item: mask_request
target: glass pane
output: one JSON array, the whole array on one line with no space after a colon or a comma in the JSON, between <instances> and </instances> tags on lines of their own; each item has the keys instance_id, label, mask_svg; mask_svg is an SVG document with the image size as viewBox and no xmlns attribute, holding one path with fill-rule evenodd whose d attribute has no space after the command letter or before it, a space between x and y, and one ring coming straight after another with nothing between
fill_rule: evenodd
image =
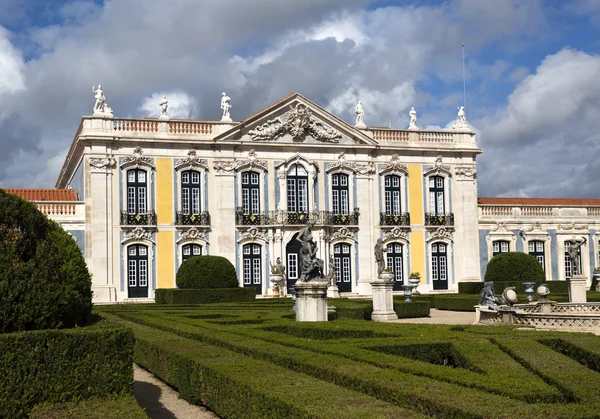
<instances>
[{"instance_id":1,"label":"glass pane","mask_svg":"<svg viewBox=\"0 0 600 419\"><path fill-rule=\"evenodd\" d=\"M395 252L398 253L402 253L402 246L403 245L397 244L395 246Z\"/></svg>"},{"instance_id":2,"label":"glass pane","mask_svg":"<svg viewBox=\"0 0 600 419\"><path fill-rule=\"evenodd\" d=\"M296 206L296 183L294 179L288 179L287 182L288 207L288 211L295 212L297 207Z\"/></svg>"},{"instance_id":3,"label":"glass pane","mask_svg":"<svg viewBox=\"0 0 600 419\"><path fill-rule=\"evenodd\" d=\"M391 185L391 178L390 176L386 176L384 179L384 186L386 187L390 187Z\"/></svg>"},{"instance_id":4,"label":"glass pane","mask_svg":"<svg viewBox=\"0 0 600 419\"><path fill-rule=\"evenodd\" d=\"M395 176L393 177L392 178L392 185L394 188L398 188L399 186L399 177Z\"/></svg>"},{"instance_id":5,"label":"glass pane","mask_svg":"<svg viewBox=\"0 0 600 419\"><path fill-rule=\"evenodd\" d=\"M257 188L253 188L251 192L252 192L252 213L256 215L259 211L260 206L259 203L259 191Z\"/></svg>"},{"instance_id":6,"label":"glass pane","mask_svg":"<svg viewBox=\"0 0 600 419\"><path fill-rule=\"evenodd\" d=\"M140 260L139 263L139 287L143 287L147 286L147 261L145 260Z\"/></svg>"},{"instance_id":7,"label":"glass pane","mask_svg":"<svg viewBox=\"0 0 600 419\"><path fill-rule=\"evenodd\" d=\"M332 178L332 186L338 186L338 175L334 175Z\"/></svg>"},{"instance_id":8,"label":"glass pane","mask_svg":"<svg viewBox=\"0 0 600 419\"><path fill-rule=\"evenodd\" d=\"M138 182L143 183L147 182L146 181L146 172L144 171L138 171Z\"/></svg>"},{"instance_id":9,"label":"glass pane","mask_svg":"<svg viewBox=\"0 0 600 419\"><path fill-rule=\"evenodd\" d=\"M287 273L288 278L293 279L297 279L298 277L298 258L297 260L298 255L294 253L287 254L288 258Z\"/></svg>"},{"instance_id":10,"label":"glass pane","mask_svg":"<svg viewBox=\"0 0 600 419\"><path fill-rule=\"evenodd\" d=\"M442 189L444 186L443 178L437 177L436 180L436 187L440 189Z\"/></svg>"},{"instance_id":11,"label":"glass pane","mask_svg":"<svg viewBox=\"0 0 600 419\"><path fill-rule=\"evenodd\" d=\"M299 165L296 165L296 174L299 176L307 176L308 174L306 170L303 166Z\"/></svg>"},{"instance_id":12,"label":"glass pane","mask_svg":"<svg viewBox=\"0 0 600 419\"><path fill-rule=\"evenodd\" d=\"M251 284L251 273L250 266L251 260L247 258L244 258L243 263L243 267L244 273L243 271L244 279L244 284L246 285Z\"/></svg>"},{"instance_id":13,"label":"glass pane","mask_svg":"<svg viewBox=\"0 0 600 419\"><path fill-rule=\"evenodd\" d=\"M533 242L529 242L528 245L528 251L530 252L534 252L535 250L535 243Z\"/></svg>"},{"instance_id":14,"label":"glass pane","mask_svg":"<svg viewBox=\"0 0 600 419\"><path fill-rule=\"evenodd\" d=\"M197 245L194 245L193 250L193 254L196 255L201 255L202 251L202 250L201 246Z\"/></svg>"},{"instance_id":15,"label":"glass pane","mask_svg":"<svg viewBox=\"0 0 600 419\"><path fill-rule=\"evenodd\" d=\"M129 262L128 277L128 285L131 287L135 287L137 283L136 266L137 265L135 260L130 260Z\"/></svg>"},{"instance_id":16,"label":"glass pane","mask_svg":"<svg viewBox=\"0 0 600 419\"><path fill-rule=\"evenodd\" d=\"M261 252L260 246L256 245L253 245L253 254L256 255L260 255L260 250Z\"/></svg>"},{"instance_id":17,"label":"glass pane","mask_svg":"<svg viewBox=\"0 0 600 419\"><path fill-rule=\"evenodd\" d=\"M183 255L185 255L186 256L191 254L189 245L187 245L183 247Z\"/></svg>"},{"instance_id":18,"label":"glass pane","mask_svg":"<svg viewBox=\"0 0 600 419\"><path fill-rule=\"evenodd\" d=\"M139 187L138 190L138 213L141 214L146 214L147 210L146 205L146 188L144 187Z\"/></svg>"},{"instance_id":19,"label":"glass pane","mask_svg":"<svg viewBox=\"0 0 600 419\"><path fill-rule=\"evenodd\" d=\"M536 251L539 252L544 252L544 246L543 242L536 242Z\"/></svg>"},{"instance_id":20,"label":"glass pane","mask_svg":"<svg viewBox=\"0 0 600 419\"><path fill-rule=\"evenodd\" d=\"M194 171L191 175L191 182L194 184L199 184L200 182L200 175L199 173Z\"/></svg>"},{"instance_id":21,"label":"glass pane","mask_svg":"<svg viewBox=\"0 0 600 419\"><path fill-rule=\"evenodd\" d=\"M133 183L135 183L135 177L136 179L135 173L136 172L132 170L127 172L128 180L128 182Z\"/></svg>"},{"instance_id":22,"label":"glass pane","mask_svg":"<svg viewBox=\"0 0 600 419\"><path fill-rule=\"evenodd\" d=\"M340 185L343 186L347 186L348 184L348 176L344 175L340 175Z\"/></svg>"},{"instance_id":23,"label":"glass pane","mask_svg":"<svg viewBox=\"0 0 600 419\"><path fill-rule=\"evenodd\" d=\"M307 188L308 188L306 179L298 179L298 209L300 212L304 212L308 211L308 202L307 198L308 194Z\"/></svg>"},{"instance_id":24,"label":"glass pane","mask_svg":"<svg viewBox=\"0 0 600 419\"><path fill-rule=\"evenodd\" d=\"M261 282L261 278L260 259L256 258L254 259L253 260L253 283L256 284L260 284Z\"/></svg>"},{"instance_id":25,"label":"glass pane","mask_svg":"<svg viewBox=\"0 0 600 419\"><path fill-rule=\"evenodd\" d=\"M200 192L199 188L195 187L196 188L192 188L192 213L195 214L199 214L200 212Z\"/></svg>"},{"instance_id":26,"label":"glass pane","mask_svg":"<svg viewBox=\"0 0 600 419\"><path fill-rule=\"evenodd\" d=\"M181 180L182 178L182 183L189 183L189 172L185 171L187 172L183 172L182 175Z\"/></svg>"},{"instance_id":27,"label":"glass pane","mask_svg":"<svg viewBox=\"0 0 600 419\"><path fill-rule=\"evenodd\" d=\"M248 254L248 256L251 252L250 249L250 245L247 245L243 247L243 252L244 254Z\"/></svg>"},{"instance_id":28,"label":"glass pane","mask_svg":"<svg viewBox=\"0 0 600 419\"><path fill-rule=\"evenodd\" d=\"M147 252L147 248L143 246L139 246L139 256L146 256Z\"/></svg>"},{"instance_id":29,"label":"glass pane","mask_svg":"<svg viewBox=\"0 0 600 419\"><path fill-rule=\"evenodd\" d=\"M350 248L349 246L344 244L343 246L342 244L342 252L344 253L348 253L350 252Z\"/></svg>"},{"instance_id":30,"label":"glass pane","mask_svg":"<svg viewBox=\"0 0 600 419\"><path fill-rule=\"evenodd\" d=\"M245 173L242 173L242 184L248 184L249 182L249 174L247 172L243 172Z\"/></svg>"},{"instance_id":31,"label":"glass pane","mask_svg":"<svg viewBox=\"0 0 600 419\"><path fill-rule=\"evenodd\" d=\"M135 256L136 254L136 246L129 246L128 250L128 254L131 256Z\"/></svg>"},{"instance_id":32,"label":"glass pane","mask_svg":"<svg viewBox=\"0 0 600 419\"><path fill-rule=\"evenodd\" d=\"M256 173L251 173L251 183L254 185L258 185L259 183L259 175Z\"/></svg>"},{"instance_id":33,"label":"glass pane","mask_svg":"<svg viewBox=\"0 0 600 419\"><path fill-rule=\"evenodd\" d=\"M342 260L342 264L343 282L350 282L350 258L348 257L343 257Z\"/></svg>"}]
</instances>

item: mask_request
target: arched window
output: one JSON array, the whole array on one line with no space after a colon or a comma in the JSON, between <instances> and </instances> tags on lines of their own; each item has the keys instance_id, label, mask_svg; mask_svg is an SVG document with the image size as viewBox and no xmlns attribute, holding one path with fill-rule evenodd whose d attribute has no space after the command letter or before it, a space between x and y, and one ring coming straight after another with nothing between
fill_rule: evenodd
<instances>
[{"instance_id":1,"label":"arched window","mask_svg":"<svg viewBox=\"0 0 600 419\"><path fill-rule=\"evenodd\" d=\"M308 174L304 167L298 164L294 164L289 168L287 175L287 210L290 212L299 212L304 213L308 212Z\"/></svg>"},{"instance_id":2,"label":"arched window","mask_svg":"<svg viewBox=\"0 0 600 419\"><path fill-rule=\"evenodd\" d=\"M401 190L400 183L401 179L400 176L394 175L387 175L384 179L385 205L385 210L386 214L391 215L400 215L401 211Z\"/></svg>"},{"instance_id":3,"label":"arched window","mask_svg":"<svg viewBox=\"0 0 600 419\"><path fill-rule=\"evenodd\" d=\"M131 169L127 171L127 210L128 214L147 214L147 171L140 169Z\"/></svg>"},{"instance_id":4,"label":"arched window","mask_svg":"<svg viewBox=\"0 0 600 419\"><path fill-rule=\"evenodd\" d=\"M445 198L444 181L444 177L438 176L429 176L429 210L431 214L438 215L443 215L445 212Z\"/></svg>"},{"instance_id":5,"label":"arched window","mask_svg":"<svg viewBox=\"0 0 600 419\"><path fill-rule=\"evenodd\" d=\"M243 246L243 281L244 287L251 287L256 289L258 294L262 294L261 246L260 245L251 243Z\"/></svg>"},{"instance_id":6,"label":"arched window","mask_svg":"<svg viewBox=\"0 0 600 419\"><path fill-rule=\"evenodd\" d=\"M148 298L148 247L140 244L132 244L127 247L127 263L128 269L127 273L128 283L128 298Z\"/></svg>"},{"instance_id":7,"label":"arched window","mask_svg":"<svg viewBox=\"0 0 600 419\"><path fill-rule=\"evenodd\" d=\"M432 276L433 290L444 290L448 289L448 271L447 248L447 244L440 242L431 244L431 258Z\"/></svg>"},{"instance_id":8,"label":"arched window","mask_svg":"<svg viewBox=\"0 0 600 419\"><path fill-rule=\"evenodd\" d=\"M187 244L182 246L182 262L191 257L196 256L202 255L202 248L203 247L198 244L190 243L192 244Z\"/></svg>"},{"instance_id":9,"label":"arched window","mask_svg":"<svg viewBox=\"0 0 600 419\"><path fill-rule=\"evenodd\" d=\"M252 171L248 171L241 174L242 184L242 206L243 214L250 215L255 215L260 213L260 188L259 183L260 177L259 173Z\"/></svg>"},{"instance_id":10,"label":"arched window","mask_svg":"<svg viewBox=\"0 0 600 419\"><path fill-rule=\"evenodd\" d=\"M509 242L504 240L498 240L493 242L492 246L492 250L493 256L503 253L508 253L510 248L509 246Z\"/></svg>"},{"instance_id":11,"label":"arched window","mask_svg":"<svg viewBox=\"0 0 600 419\"><path fill-rule=\"evenodd\" d=\"M338 288L340 292L351 292L351 274L350 245L346 243L340 243L335 245L334 246L334 261L336 269L336 280Z\"/></svg>"},{"instance_id":12,"label":"arched window","mask_svg":"<svg viewBox=\"0 0 600 419\"><path fill-rule=\"evenodd\" d=\"M528 241L528 253L536 258L541 265L545 271L545 261L544 242L542 241L536 240L534 241Z\"/></svg>"},{"instance_id":13,"label":"arched window","mask_svg":"<svg viewBox=\"0 0 600 419\"><path fill-rule=\"evenodd\" d=\"M200 172L192 170L187 170L182 172L181 173L181 189L182 211L183 214L193 214L195 215L200 214L201 208L200 202L201 192Z\"/></svg>"},{"instance_id":14,"label":"arched window","mask_svg":"<svg viewBox=\"0 0 600 419\"><path fill-rule=\"evenodd\" d=\"M349 215L349 176L342 173L337 174L333 174L331 178L332 184L332 210L333 214L340 215Z\"/></svg>"},{"instance_id":15,"label":"arched window","mask_svg":"<svg viewBox=\"0 0 600 419\"><path fill-rule=\"evenodd\" d=\"M387 260L387 267L393 271L395 280L394 282L393 289L397 291L402 290L402 286L404 285L403 260L403 245L400 243L389 243L387 246L387 250L386 254Z\"/></svg>"}]
</instances>

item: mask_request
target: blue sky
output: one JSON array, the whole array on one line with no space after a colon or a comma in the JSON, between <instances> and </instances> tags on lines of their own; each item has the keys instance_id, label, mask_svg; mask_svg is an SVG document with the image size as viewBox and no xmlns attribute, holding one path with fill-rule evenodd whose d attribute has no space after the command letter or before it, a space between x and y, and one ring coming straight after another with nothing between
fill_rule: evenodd
<instances>
[{"instance_id":1,"label":"blue sky","mask_svg":"<svg viewBox=\"0 0 600 419\"><path fill-rule=\"evenodd\" d=\"M0 186L52 187L81 116L92 112L91 86L102 82L110 105L118 116L151 116L157 112L156 99L167 93L176 116L203 119L217 119L220 91L227 91L233 100L232 118L240 120L295 90L348 121L352 121L355 100L363 100L366 124L406 128L410 106L416 106L420 127L447 127L456 116L456 107L462 104L462 63L461 44L465 44L467 83L467 118L479 135L477 144L485 150L477 165L480 196L597 197L600 187L598 142L600 129L600 0L459 0L433 1L305 0L301 3L275 0L143 0L78 1L60 0L0 0L0 127Z\"/></svg>"}]
</instances>

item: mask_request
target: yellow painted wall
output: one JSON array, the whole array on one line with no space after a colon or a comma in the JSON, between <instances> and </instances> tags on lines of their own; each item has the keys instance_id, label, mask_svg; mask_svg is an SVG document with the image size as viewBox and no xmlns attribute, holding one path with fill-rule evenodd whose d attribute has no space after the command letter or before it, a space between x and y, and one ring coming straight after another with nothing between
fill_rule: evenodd
<instances>
[{"instance_id":1,"label":"yellow painted wall","mask_svg":"<svg viewBox=\"0 0 600 419\"><path fill-rule=\"evenodd\" d=\"M157 242L157 288L174 288L174 260L175 256L174 247L174 232L170 231L161 231L156 234Z\"/></svg>"},{"instance_id":2,"label":"yellow painted wall","mask_svg":"<svg viewBox=\"0 0 600 419\"><path fill-rule=\"evenodd\" d=\"M421 165L408 165L409 208L410 216L412 225L424 225L423 187L423 174ZM425 231L415 231L414 228L410 235L411 240L410 245L411 271L418 271L421 275L421 280L425 281L426 272L425 267Z\"/></svg>"},{"instance_id":3,"label":"yellow painted wall","mask_svg":"<svg viewBox=\"0 0 600 419\"><path fill-rule=\"evenodd\" d=\"M170 158L156 158L156 208L158 224L173 224L174 220L173 184L173 160Z\"/></svg>"}]
</instances>

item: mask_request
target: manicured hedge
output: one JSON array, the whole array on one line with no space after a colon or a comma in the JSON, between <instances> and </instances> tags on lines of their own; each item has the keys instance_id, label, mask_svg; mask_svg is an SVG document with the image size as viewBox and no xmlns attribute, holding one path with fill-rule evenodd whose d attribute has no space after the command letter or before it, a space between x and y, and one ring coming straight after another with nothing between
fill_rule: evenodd
<instances>
[{"instance_id":1,"label":"manicured hedge","mask_svg":"<svg viewBox=\"0 0 600 419\"><path fill-rule=\"evenodd\" d=\"M433 301L434 307L439 310L462 311L475 311L474 306L478 304L479 300L479 296L466 296L462 297L456 296L452 296L436 295Z\"/></svg>"},{"instance_id":2,"label":"manicured hedge","mask_svg":"<svg viewBox=\"0 0 600 419\"><path fill-rule=\"evenodd\" d=\"M238 287L238 282L235 268L229 260L220 256L205 255L203 256L195 256L185 260L177 271L176 280L177 287L181 289L231 288Z\"/></svg>"},{"instance_id":3,"label":"manicured hedge","mask_svg":"<svg viewBox=\"0 0 600 419\"><path fill-rule=\"evenodd\" d=\"M138 405L136 400L133 396L127 395L113 396L105 398L93 398L78 402L56 403L58 404L46 403L42 404L35 407L28 417L31 419L130 419L147 419L148 417L142 408Z\"/></svg>"},{"instance_id":4,"label":"manicured hedge","mask_svg":"<svg viewBox=\"0 0 600 419\"><path fill-rule=\"evenodd\" d=\"M204 304L230 302L246 302L255 300L256 292L254 288L239 288L199 289L157 289L155 292L155 302L158 304Z\"/></svg>"},{"instance_id":5,"label":"manicured hedge","mask_svg":"<svg viewBox=\"0 0 600 419\"><path fill-rule=\"evenodd\" d=\"M534 291L543 283L548 285L551 292L550 298L554 294L563 294L568 293L569 283L566 281L550 281L546 282L542 281L537 281L534 287ZM494 281L494 291L500 295L506 287L515 287L518 294L526 293L523 285L523 281ZM479 295L483 287L484 283L482 282L458 282L458 289L460 294L475 294Z\"/></svg>"},{"instance_id":6,"label":"manicured hedge","mask_svg":"<svg viewBox=\"0 0 600 419\"><path fill-rule=\"evenodd\" d=\"M485 277L485 281L514 281L525 282L529 281L534 282L545 281L545 276L544 271L540 264L534 256L520 252L510 252L499 254L493 257L488 263L486 267Z\"/></svg>"},{"instance_id":7,"label":"manicured hedge","mask_svg":"<svg viewBox=\"0 0 600 419\"><path fill-rule=\"evenodd\" d=\"M113 394L131 394L133 379L133 333L129 330L101 320L97 325L74 329L21 332L0 335L0 417L17 418L26 416L35 404L46 402L57 403Z\"/></svg>"},{"instance_id":8,"label":"manicured hedge","mask_svg":"<svg viewBox=\"0 0 600 419\"><path fill-rule=\"evenodd\" d=\"M336 318L345 319L358 319L371 320L371 316L373 309L372 302L368 300L356 301L350 301L346 299L328 299L328 305L335 306L337 315L329 319L332 320ZM430 303L426 301L407 303L403 301L394 300L394 310L399 318L407 318L428 317L430 313Z\"/></svg>"}]
</instances>

